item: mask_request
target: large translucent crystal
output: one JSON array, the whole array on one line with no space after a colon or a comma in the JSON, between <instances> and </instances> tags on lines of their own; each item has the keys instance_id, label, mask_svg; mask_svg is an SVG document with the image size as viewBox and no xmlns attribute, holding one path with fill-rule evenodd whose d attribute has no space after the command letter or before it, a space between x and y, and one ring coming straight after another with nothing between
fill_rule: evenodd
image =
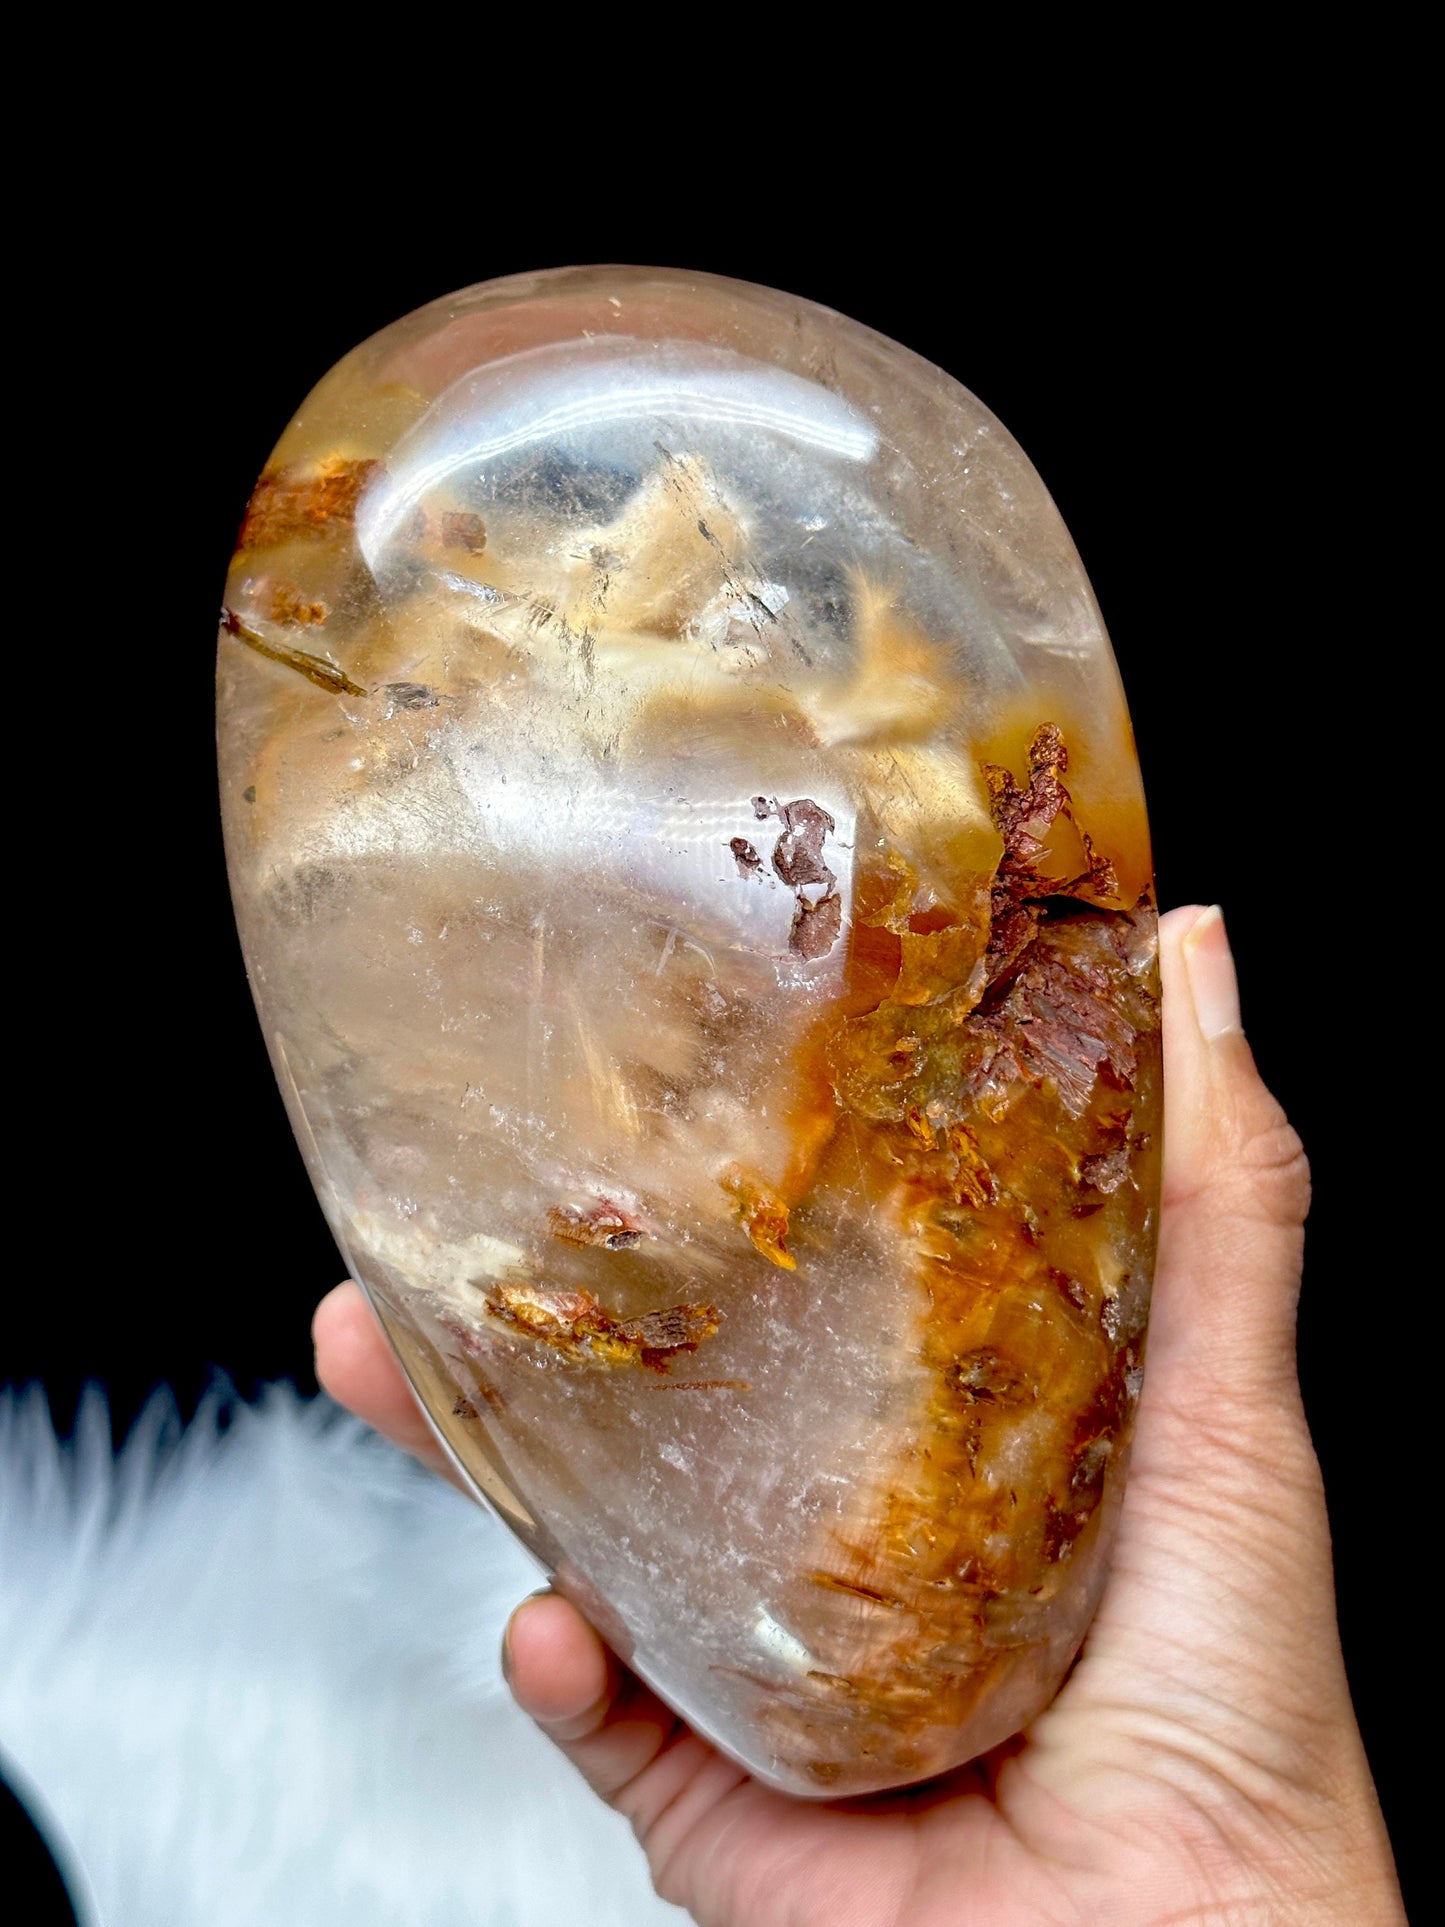
<instances>
[{"instance_id":1,"label":"large translucent crystal","mask_svg":"<svg viewBox=\"0 0 1445 1927\"><path fill-rule=\"evenodd\" d=\"M1139 1384L1156 1215L1158 1096L1154 918L1142 793L1115 665L1075 549L1039 479L1001 425L949 376L858 325L786 295L701 276L607 268L499 281L435 303L357 348L306 399L256 489L238 541L220 639L223 793L234 888L258 1006L321 1203L440 1433L467 1474L631 1663L687 1718L771 1785L804 1794L865 1792L934 1774L1007 1737L1049 1700L1082 1637L1101 1586Z\"/></svg>"}]
</instances>

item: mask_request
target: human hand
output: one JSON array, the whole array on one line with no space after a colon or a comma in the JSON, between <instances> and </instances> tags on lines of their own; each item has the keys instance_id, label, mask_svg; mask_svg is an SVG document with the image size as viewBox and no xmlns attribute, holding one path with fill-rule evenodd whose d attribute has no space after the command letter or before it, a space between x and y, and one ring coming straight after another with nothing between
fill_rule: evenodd
<instances>
[{"instance_id":1,"label":"human hand","mask_svg":"<svg viewBox=\"0 0 1445 1927\"><path fill-rule=\"evenodd\" d=\"M1161 920L1167 1105L1164 1218L1145 1384L1110 1582L1078 1663L1053 1703L1019 1739L927 1786L843 1803L800 1803L762 1787L693 1732L615 1659L568 1601L547 1592L519 1606L506 1633L507 1670L516 1699L639 1834L661 1895L687 1908L702 1927L938 1927L1047 1922L1109 1927L1181 1922L1377 1924L1404 1920L1389 1849L1352 1710L1338 1643L1325 1501L1297 1387L1293 1337L1309 1179L1300 1143L1259 1078L1241 1029L1234 970L1219 912L1186 908ZM318 1378L337 1399L429 1465L449 1469L357 1287L343 1285L323 1300L315 1320Z\"/></svg>"}]
</instances>

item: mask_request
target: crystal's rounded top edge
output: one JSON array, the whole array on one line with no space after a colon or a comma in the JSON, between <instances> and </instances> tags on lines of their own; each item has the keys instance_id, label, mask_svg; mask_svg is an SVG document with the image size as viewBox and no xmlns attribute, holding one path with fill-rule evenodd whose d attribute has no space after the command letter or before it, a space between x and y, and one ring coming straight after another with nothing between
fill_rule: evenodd
<instances>
[{"instance_id":1,"label":"crystal's rounded top edge","mask_svg":"<svg viewBox=\"0 0 1445 1927\"><path fill-rule=\"evenodd\" d=\"M476 312L553 295L604 293L611 287L640 292L649 288L668 293L718 293L757 309L799 310L834 323L854 337L960 388L1026 461L1028 455L994 411L959 376L880 329L814 296L795 290L702 269L623 262L600 261L524 270L479 281L441 294L393 319L363 339L343 360L371 350L398 331L419 327L425 320L454 321Z\"/></svg>"},{"instance_id":2,"label":"crystal's rounded top edge","mask_svg":"<svg viewBox=\"0 0 1445 1927\"><path fill-rule=\"evenodd\" d=\"M1040 502L1065 538L1101 632L1104 626L1083 566L1056 503L1027 451L995 412L959 376L886 333L808 295L701 269L600 262L519 271L456 288L396 317L358 343L311 386L278 441L273 461L316 402L349 373L369 367L374 373L401 357L414 363L413 345L446 332L454 341L460 329L467 345L450 362L449 375L478 370L521 347L562 339L571 331L547 326L502 343L493 336L484 345L465 324L496 312L559 300L603 300L620 308L623 297L651 292L664 299L711 296L731 305L736 313L782 320L801 335L806 322L825 322L884 379L901 406L901 390L912 388L919 397L938 384L959 398L973 426L983 428L992 440L991 464L1010 473L1009 502L1020 485ZM821 367L807 371L824 386L838 385L837 373ZM678 330L704 339L712 330L699 328ZM579 315L576 333L580 340L590 332ZM664 317L643 316L643 336L651 332L645 324Z\"/></svg>"},{"instance_id":3,"label":"crystal's rounded top edge","mask_svg":"<svg viewBox=\"0 0 1445 1927\"><path fill-rule=\"evenodd\" d=\"M393 318L357 343L343 361L372 350L398 331L412 329L429 320L444 323L493 308L558 294L602 293L610 286L623 285L635 290L651 287L676 292L724 291L759 305L802 305L853 329L865 327L838 310L807 296L707 270L600 261L517 271L449 290ZM890 338L868 328L882 343Z\"/></svg>"},{"instance_id":4,"label":"crystal's rounded top edge","mask_svg":"<svg viewBox=\"0 0 1445 1927\"><path fill-rule=\"evenodd\" d=\"M469 284L437 296L394 318L362 339L312 385L292 419L298 419L318 392L329 385L343 368L381 357L392 343L406 336L419 336L429 324L440 327L506 307L557 297L589 297L652 291L665 296L714 295L759 313L827 321L875 353L916 369L921 378L944 381L960 391L1025 467L1033 467L1027 452L991 408L957 375L876 327L808 294L707 270L606 261L524 270Z\"/></svg>"},{"instance_id":5,"label":"crystal's rounded top edge","mask_svg":"<svg viewBox=\"0 0 1445 1927\"><path fill-rule=\"evenodd\" d=\"M484 305L484 300L522 299L555 291L591 291L593 284L605 285L619 279L635 287L664 286L683 291L728 291L740 297L762 297L786 305L800 302L851 327L864 326L825 303L793 291L704 269L612 261L600 261L524 270L470 284L433 299L400 319L415 319L429 313Z\"/></svg>"},{"instance_id":6,"label":"crystal's rounded top edge","mask_svg":"<svg viewBox=\"0 0 1445 1927\"><path fill-rule=\"evenodd\" d=\"M362 352L403 326L409 328L429 317L454 321L470 313L558 293L599 293L618 281L638 291L649 288L678 293L719 293L758 309L799 310L834 323L857 340L960 389L1027 466L1034 467L1025 449L992 408L960 376L886 332L810 294L707 269L609 261L523 270L470 284L443 294L396 318L365 339L354 352Z\"/></svg>"}]
</instances>

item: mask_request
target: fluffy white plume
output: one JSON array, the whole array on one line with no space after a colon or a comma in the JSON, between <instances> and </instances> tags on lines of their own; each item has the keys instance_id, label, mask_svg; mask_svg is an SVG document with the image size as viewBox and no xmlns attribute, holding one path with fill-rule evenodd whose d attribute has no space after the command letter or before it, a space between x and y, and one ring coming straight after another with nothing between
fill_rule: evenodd
<instances>
[{"instance_id":1,"label":"fluffy white plume","mask_svg":"<svg viewBox=\"0 0 1445 1927\"><path fill-rule=\"evenodd\" d=\"M602 1808L511 1703L499 1679L498 1644L508 1611L539 1579L498 1523L335 1410L278 1386L253 1406L213 1398L183 1437L169 1401L154 1400L116 1459L102 1398L88 1394L72 1446L58 1444L38 1390L0 1399L0 1744L50 1809L89 1878L102 1927L593 1927L661 1927L684 1916L655 1899L629 1828Z\"/></svg>"}]
</instances>

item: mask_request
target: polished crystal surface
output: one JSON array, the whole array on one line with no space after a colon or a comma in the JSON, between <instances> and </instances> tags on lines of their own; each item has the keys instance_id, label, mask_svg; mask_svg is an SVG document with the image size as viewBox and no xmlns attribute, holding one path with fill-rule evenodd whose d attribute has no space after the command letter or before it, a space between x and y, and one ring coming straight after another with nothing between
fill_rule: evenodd
<instances>
[{"instance_id":1,"label":"polished crystal surface","mask_svg":"<svg viewBox=\"0 0 1445 1927\"><path fill-rule=\"evenodd\" d=\"M1007 1737L1048 1702L1081 1639L1101 1588L1141 1374L1157 1202L1158 1054L1154 918L1142 791L1116 668L1076 552L1040 480L1002 426L949 376L855 323L787 295L693 274L593 268L498 281L432 304L355 349L304 402L251 498L225 596L219 659L223 795L231 873L254 990L281 1085L325 1210L436 1426L467 1474L631 1663L686 1717L771 1785L810 1795L864 1792L932 1775Z\"/></svg>"}]
</instances>

